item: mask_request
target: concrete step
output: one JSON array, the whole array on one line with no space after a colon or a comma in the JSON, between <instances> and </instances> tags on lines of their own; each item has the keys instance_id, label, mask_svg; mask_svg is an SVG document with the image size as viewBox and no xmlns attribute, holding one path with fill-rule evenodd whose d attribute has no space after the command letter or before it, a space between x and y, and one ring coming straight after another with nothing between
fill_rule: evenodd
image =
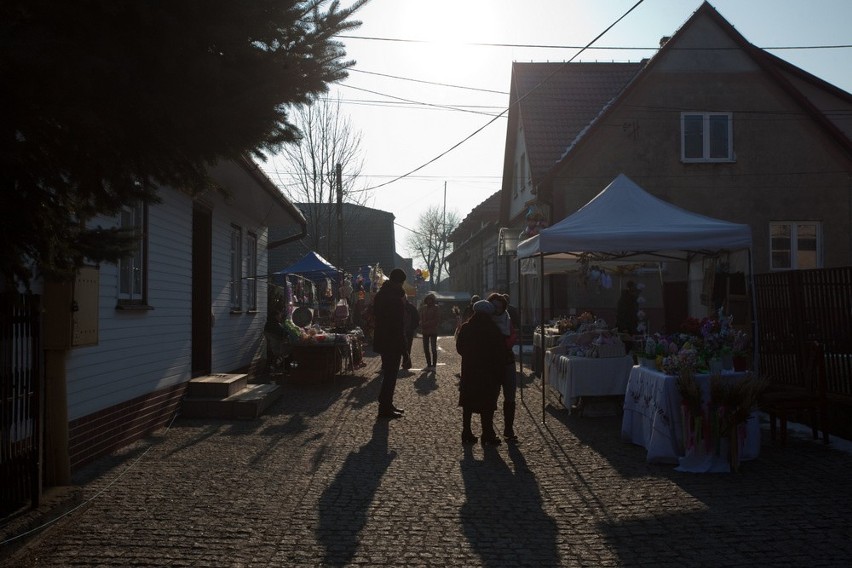
<instances>
[{"instance_id":1,"label":"concrete step","mask_svg":"<svg viewBox=\"0 0 852 568\"><path fill-rule=\"evenodd\" d=\"M190 418L250 419L254 419L258 417L282 395L282 388L276 384L251 384L246 386L238 392L224 398L200 397L188 397L183 400L181 408L181 415Z\"/></svg>"},{"instance_id":2,"label":"concrete step","mask_svg":"<svg viewBox=\"0 0 852 568\"><path fill-rule=\"evenodd\" d=\"M187 398L226 398L239 392L246 387L247 381L247 374L229 374L222 373L193 378L189 382L187 392Z\"/></svg>"}]
</instances>

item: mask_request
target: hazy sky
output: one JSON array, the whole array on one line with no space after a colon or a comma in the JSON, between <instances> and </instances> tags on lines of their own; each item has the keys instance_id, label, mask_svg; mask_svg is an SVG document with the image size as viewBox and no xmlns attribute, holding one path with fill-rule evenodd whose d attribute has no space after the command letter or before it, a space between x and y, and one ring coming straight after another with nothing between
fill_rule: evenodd
<instances>
[{"instance_id":1,"label":"hazy sky","mask_svg":"<svg viewBox=\"0 0 852 568\"><path fill-rule=\"evenodd\" d=\"M360 187L376 187L368 205L395 214L397 252L407 257L408 230L417 228L419 215L429 206L443 206L445 182L447 209L456 211L461 217L500 188L506 132L506 115L494 120L507 106L512 61L638 61L655 53L661 37L673 35L703 2L696 0L646 0L592 45L635 49L581 49L636 4L635 0L372 0L355 15L364 24L343 39L350 58L357 62L348 80L332 89L331 96L341 98L342 108L361 135L364 163ZM717 0L711 3L749 42L847 91L852 91L852 33L852 0ZM274 181L287 166L274 159L263 167ZM386 183L434 160L431 164L396 182ZM813 47L847 45L843 48L817 49Z\"/></svg>"}]
</instances>

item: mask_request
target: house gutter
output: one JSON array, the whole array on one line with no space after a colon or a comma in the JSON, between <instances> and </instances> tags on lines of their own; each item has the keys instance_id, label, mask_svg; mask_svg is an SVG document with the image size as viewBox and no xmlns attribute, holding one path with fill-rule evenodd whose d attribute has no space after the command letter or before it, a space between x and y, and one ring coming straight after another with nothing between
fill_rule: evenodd
<instances>
[{"instance_id":1,"label":"house gutter","mask_svg":"<svg viewBox=\"0 0 852 568\"><path fill-rule=\"evenodd\" d=\"M247 156L243 155L238 162L243 169L254 179L281 208L287 211L294 220L300 227L300 231L296 234L274 241L267 242L267 249L273 249L288 243L304 238L307 234L307 221L304 215L293 203L288 200L266 175L262 172L257 164Z\"/></svg>"}]
</instances>

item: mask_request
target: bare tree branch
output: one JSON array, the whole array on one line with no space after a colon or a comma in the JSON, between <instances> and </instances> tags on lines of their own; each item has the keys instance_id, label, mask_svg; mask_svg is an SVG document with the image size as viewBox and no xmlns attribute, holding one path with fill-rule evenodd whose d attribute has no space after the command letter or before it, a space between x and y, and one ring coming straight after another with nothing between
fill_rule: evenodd
<instances>
[{"instance_id":1,"label":"bare tree branch","mask_svg":"<svg viewBox=\"0 0 852 568\"><path fill-rule=\"evenodd\" d=\"M460 221L458 213L454 211L447 211L445 216L443 210L437 206L430 206L419 218L416 230L409 234L408 243L410 250L414 252L416 258L420 259L429 271L429 281L432 286L443 279L446 271L446 257L451 251L452 244L447 240L447 236L457 227Z\"/></svg>"}]
</instances>

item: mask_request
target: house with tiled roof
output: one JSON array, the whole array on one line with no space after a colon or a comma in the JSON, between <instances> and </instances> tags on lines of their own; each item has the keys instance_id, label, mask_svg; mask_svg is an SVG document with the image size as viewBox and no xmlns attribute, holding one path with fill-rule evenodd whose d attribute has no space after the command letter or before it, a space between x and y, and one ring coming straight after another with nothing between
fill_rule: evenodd
<instances>
[{"instance_id":1,"label":"house with tiled roof","mask_svg":"<svg viewBox=\"0 0 852 568\"><path fill-rule=\"evenodd\" d=\"M653 195L688 211L751 226L753 242L751 261L753 272L844 266L852 262L850 175L852 171L852 95L749 43L715 8L705 2L671 38L664 38L655 57L636 63L515 63L513 67L501 197L501 225L519 233L552 224L577 211L622 173ZM546 277L544 302L551 316L593 306L605 313L617 303L619 278L612 289L603 289L566 275ZM666 262L657 272L629 277L664 283L649 300L649 306L687 305L687 281L701 279L701 273ZM736 270L740 261L721 255L713 269ZM517 294L518 270L512 268L512 294Z\"/></svg>"},{"instance_id":2,"label":"house with tiled roof","mask_svg":"<svg viewBox=\"0 0 852 568\"><path fill-rule=\"evenodd\" d=\"M505 258L499 259L497 253L497 232L501 192L497 191L473 209L448 236L453 249L446 259L451 280L450 289L481 295L488 291L507 290L508 278L508 266Z\"/></svg>"}]
</instances>

